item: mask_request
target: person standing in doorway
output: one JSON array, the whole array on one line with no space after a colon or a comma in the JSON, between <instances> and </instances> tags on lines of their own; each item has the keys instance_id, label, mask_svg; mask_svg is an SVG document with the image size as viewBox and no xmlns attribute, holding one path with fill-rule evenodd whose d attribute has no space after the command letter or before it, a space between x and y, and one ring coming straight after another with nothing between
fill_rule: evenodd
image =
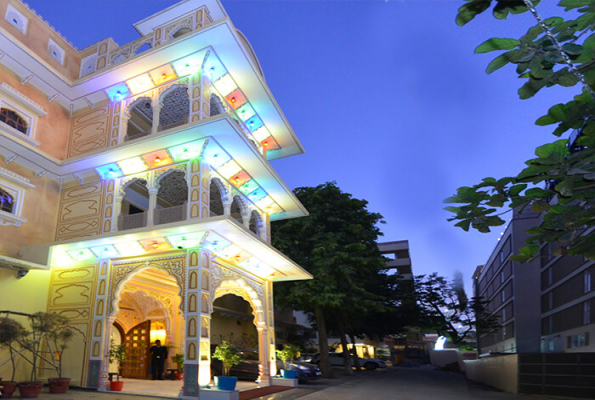
<instances>
[{"instance_id":1,"label":"person standing in doorway","mask_svg":"<svg viewBox=\"0 0 595 400\"><path fill-rule=\"evenodd\" d=\"M161 345L160 340L156 340L155 345L150 348L151 358L152 380L163 380L164 364L167 358L168 352L167 347Z\"/></svg>"}]
</instances>

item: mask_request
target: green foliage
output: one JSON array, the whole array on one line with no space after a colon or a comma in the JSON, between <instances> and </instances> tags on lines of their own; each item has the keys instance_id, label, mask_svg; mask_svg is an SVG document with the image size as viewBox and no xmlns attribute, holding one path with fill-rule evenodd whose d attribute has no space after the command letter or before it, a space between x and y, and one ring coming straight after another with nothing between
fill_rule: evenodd
<instances>
[{"instance_id":1,"label":"green foliage","mask_svg":"<svg viewBox=\"0 0 595 400\"><path fill-rule=\"evenodd\" d=\"M567 248L570 255L583 255L595 260L595 238L591 234L583 235L585 229L595 225L595 156L595 99L585 87L582 92L566 103L554 104L545 115L536 120L538 126L553 126L552 134L558 138L572 129L580 133L570 150L567 139L556 140L538 147L535 152L536 157L526 162L526 167L515 176L498 179L488 178L475 186L459 188L456 194L444 202L458 204L445 209L454 214L450 221L457 221L455 225L465 230L471 228L488 233L491 227L502 225L504 221L499 215L510 210L530 207L533 211L543 213L543 221L539 227L531 230L528 245L512 258L520 263L536 257L539 243L558 242ZM537 23L518 39L491 38L477 48L475 52L504 51L488 65L487 72L491 73L509 64L515 65L517 77L526 81L519 90L520 99L528 99L544 88L555 86L571 87L580 83L577 75L571 71L560 51L541 26ZM545 23L590 87L595 87L595 6L591 0L562 0L557 4L566 11L574 11L571 18L556 17L545 19ZM459 9L457 23L462 26L491 7L496 18L528 11L521 1L470 0Z\"/></svg>"},{"instance_id":2,"label":"green foliage","mask_svg":"<svg viewBox=\"0 0 595 400\"><path fill-rule=\"evenodd\" d=\"M0 349L8 348L11 360L12 370L11 381L14 381L16 370L15 358L14 353L16 344L27 334L23 326L17 321L7 317L2 317L0 320Z\"/></svg>"},{"instance_id":3,"label":"green foliage","mask_svg":"<svg viewBox=\"0 0 595 400\"><path fill-rule=\"evenodd\" d=\"M241 364L241 358L238 349L233 346L229 341L223 340L221 345L217 346L215 351L213 357L220 360L223 365L223 376L229 376L230 369L237 365Z\"/></svg>"},{"instance_id":4,"label":"green foliage","mask_svg":"<svg viewBox=\"0 0 595 400\"><path fill-rule=\"evenodd\" d=\"M313 275L314 279L309 280L277 283L274 288L278 305L315 314L319 333L319 342L326 344L326 330L322 318L333 322L356 321L371 312L383 309L387 302L384 294L390 290L393 278L384 273L385 260L380 254L376 242L380 232L378 224L383 223L382 216L367 209L367 201L353 198L351 194L345 193L332 181L315 187L301 187L293 190L297 197L310 213L308 217L272 222L273 245ZM326 378L332 376L332 369L324 358L328 352L321 348L321 369Z\"/></svg>"},{"instance_id":5,"label":"green foliage","mask_svg":"<svg viewBox=\"0 0 595 400\"><path fill-rule=\"evenodd\" d=\"M284 362L284 366L288 369L288 365L287 362L291 362L299 357L301 350L299 347L287 344L285 344L282 350L277 350L276 353L277 357Z\"/></svg>"},{"instance_id":6,"label":"green foliage","mask_svg":"<svg viewBox=\"0 0 595 400\"><path fill-rule=\"evenodd\" d=\"M178 367L178 371L182 371L184 366L184 354L180 353L176 353L175 355L171 357L171 361L177 365Z\"/></svg>"},{"instance_id":7,"label":"green foliage","mask_svg":"<svg viewBox=\"0 0 595 400\"><path fill-rule=\"evenodd\" d=\"M126 347L125 343L119 344L115 344L112 338L110 342L110 346L108 354L108 360L110 364L117 362L117 369L119 370L122 362L126 361L127 359L125 352ZM119 375L118 378L119 381Z\"/></svg>"},{"instance_id":8,"label":"green foliage","mask_svg":"<svg viewBox=\"0 0 595 400\"><path fill-rule=\"evenodd\" d=\"M470 302L463 289L461 281L449 281L434 273L428 276L424 275L415 276L415 292L417 301L423 309L419 323L423 328L435 331L440 335L448 337L457 346L462 345L465 338L475 331L478 335L493 332L497 326L497 321L494 316L489 316L485 309L485 302L475 297Z\"/></svg>"}]
</instances>

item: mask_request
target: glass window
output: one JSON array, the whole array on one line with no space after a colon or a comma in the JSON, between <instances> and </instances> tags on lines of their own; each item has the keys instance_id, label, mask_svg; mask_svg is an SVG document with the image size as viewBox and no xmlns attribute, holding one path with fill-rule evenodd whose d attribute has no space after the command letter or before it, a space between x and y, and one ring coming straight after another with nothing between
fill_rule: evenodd
<instances>
[{"instance_id":1,"label":"glass window","mask_svg":"<svg viewBox=\"0 0 595 400\"><path fill-rule=\"evenodd\" d=\"M583 324L590 324L590 301L585 301L587 302L583 303Z\"/></svg>"},{"instance_id":2,"label":"glass window","mask_svg":"<svg viewBox=\"0 0 595 400\"><path fill-rule=\"evenodd\" d=\"M17 113L11 110L4 108L0 109L0 121L21 132L27 135L27 126L25 120L19 117Z\"/></svg>"},{"instance_id":3,"label":"glass window","mask_svg":"<svg viewBox=\"0 0 595 400\"><path fill-rule=\"evenodd\" d=\"M591 272L589 271L585 271L584 274L584 293L589 293L587 292L591 291Z\"/></svg>"},{"instance_id":4,"label":"glass window","mask_svg":"<svg viewBox=\"0 0 595 400\"><path fill-rule=\"evenodd\" d=\"M13 211L14 200L12 196L5 191L0 188L0 210L5 212L12 213Z\"/></svg>"}]
</instances>

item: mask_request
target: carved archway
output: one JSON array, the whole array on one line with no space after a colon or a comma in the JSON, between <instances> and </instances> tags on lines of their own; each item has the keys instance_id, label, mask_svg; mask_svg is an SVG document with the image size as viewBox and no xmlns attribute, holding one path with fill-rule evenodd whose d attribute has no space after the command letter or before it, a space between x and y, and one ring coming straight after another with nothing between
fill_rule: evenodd
<instances>
[{"instance_id":1,"label":"carved archway","mask_svg":"<svg viewBox=\"0 0 595 400\"><path fill-rule=\"evenodd\" d=\"M230 269L214 264L212 274L211 298L212 300L209 306L209 313L213 313L213 304L216 299L227 294L233 294L246 300L252 307L254 317L254 324L258 327L262 327L266 326L264 306L264 289L262 284L245 277L238 273Z\"/></svg>"}]
</instances>

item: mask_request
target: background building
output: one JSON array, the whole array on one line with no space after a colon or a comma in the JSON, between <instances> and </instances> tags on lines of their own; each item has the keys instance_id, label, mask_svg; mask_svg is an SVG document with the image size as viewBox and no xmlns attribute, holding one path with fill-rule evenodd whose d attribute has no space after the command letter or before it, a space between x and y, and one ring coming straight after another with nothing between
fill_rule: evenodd
<instances>
[{"instance_id":1,"label":"background building","mask_svg":"<svg viewBox=\"0 0 595 400\"><path fill-rule=\"evenodd\" d=\"M590 338L595 333L594 312L591 307L595 293L591 285L591 277L594 270L593 263L581 256L568 256L562 246L549 244L542 245L539 256L531 262L521 264L507 260L510 256L519 252L519 248L526 245L527 230L541 222L539 214L525 209L522 213L515 211L511 220L485 266L478 266L473 281L475 295L481 297L488 302L487 307L489 312L499 317L500 325L498 332L478 337L478 350L480 354L487 353L585 352L595 350Z\"/></svg>"}]
</instances>

